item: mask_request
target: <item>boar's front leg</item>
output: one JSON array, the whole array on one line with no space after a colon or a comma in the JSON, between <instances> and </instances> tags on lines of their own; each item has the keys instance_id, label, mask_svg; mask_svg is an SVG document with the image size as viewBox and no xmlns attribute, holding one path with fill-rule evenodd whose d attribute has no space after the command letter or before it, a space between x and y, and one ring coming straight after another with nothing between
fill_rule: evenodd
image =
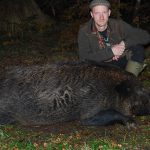
<instances>
[{"instance_id":1,"label":"boar's front leg","mask_svg":"<svg viewBox=\"0 0 150 150\"><path fill-rule=\"evenodd\" d=\"M109 125L116 123L120 123L127 126L129 128L136 128L136 124L132 117L130 117L126 116L115 110L111 109L103 111L98 112L96 115L95 115L89 118L85 119L84 119L80 122L84 125L98 126L102 126Z\"/></svg>"}]
</instances>

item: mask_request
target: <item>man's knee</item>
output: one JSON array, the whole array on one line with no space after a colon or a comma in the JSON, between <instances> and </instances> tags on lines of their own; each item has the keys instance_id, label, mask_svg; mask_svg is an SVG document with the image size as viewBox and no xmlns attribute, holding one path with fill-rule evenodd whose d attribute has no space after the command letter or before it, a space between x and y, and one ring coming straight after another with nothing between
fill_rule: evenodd
<instances>
[{"instance_id":1,"label":"man's knee","mask_svg":"<svg viewBox=\"0 0 150 150\"><path fill-rule=\"evenodd\" d=\"M144 64L145 55L145 51L143 46L141 45L135 45L137 46L130 47L129 54L130 52L130 56L127 63L125 70L132 73L136 76L137 76L143 71L146 66L146 64Z\"/></svg>"}]
</instances>

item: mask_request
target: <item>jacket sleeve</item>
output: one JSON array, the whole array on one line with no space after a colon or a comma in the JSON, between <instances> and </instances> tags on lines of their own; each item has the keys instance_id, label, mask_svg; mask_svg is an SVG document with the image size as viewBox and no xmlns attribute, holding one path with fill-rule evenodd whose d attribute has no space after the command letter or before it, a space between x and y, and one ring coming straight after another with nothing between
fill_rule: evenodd
<instances>
[{"instance_id":1,"label":"jacket sleeve","mask_svg":"<svg viewBox=\"0 0 150 150\"><path fill-rule=\"evenodd\" d=\"M128 48L132 46L139 45L139 44L142 45L148 44L150 41L150 34L144 30L139 28L136 28L123 21L122 21L124 33L124 39L123 39L127 48Z\"/></svg>"},{"instance_id":2,"label":"jacket sleeve","mask_svg":"<svg viewBox=\"0 0 150 150\"><path fill-rule=\"evenodd\" d=\"M89 39L88 35L86 34L84 30L80 29L78 35L78 40L79 56L80 60L89 60L99 62L111 59L114 56L112 51L111 48L112 47L105 46L107 47L102 49L100 48L95 46L94 50L93 48L94 46L92 48L91 41ZM93 42L92 44L94 44Z\"/></svg>"}]
</instances>

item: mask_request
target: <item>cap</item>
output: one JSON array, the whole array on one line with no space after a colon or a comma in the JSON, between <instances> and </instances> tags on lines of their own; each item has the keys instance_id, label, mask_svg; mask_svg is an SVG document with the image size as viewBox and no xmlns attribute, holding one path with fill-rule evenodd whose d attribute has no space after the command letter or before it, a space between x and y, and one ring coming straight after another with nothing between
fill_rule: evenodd
<instances>
[{"instance_id":1,"label":"cap","mask_svg":"<svg viewBox=\"0 0 150 150\"><path fill-rule=\"evenodd\" d=\"M106 7L110 8L110 2L106 0L94 0L90 2L89 8L91 9L95 6L100 5L108 6Z\"/></svg>"}]
</instances>

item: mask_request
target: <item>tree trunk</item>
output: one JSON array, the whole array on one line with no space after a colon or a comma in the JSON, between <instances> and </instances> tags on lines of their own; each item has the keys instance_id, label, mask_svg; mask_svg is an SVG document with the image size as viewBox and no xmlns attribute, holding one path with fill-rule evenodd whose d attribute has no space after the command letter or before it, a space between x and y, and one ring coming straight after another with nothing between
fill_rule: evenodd
<instances>
[{"instance_id":1,"label":"tree trunk","mask_svg":"<svg viewBox=\"0 0 150 150\"><path fill-rule=\"evenodd\" d=\"M0 18L0 32L2 33L6 33L10 35L14 35L22 32L23 28L22 29L22 24L26 23L28 19L28 21L33 21L33 20L38 24L44 23L47 19L47 18L42 12L38 6L35 2L34 0L1 0L0 3L0 11L1 9Z\"/></svg>"},{"instance_id":2,"label":"tree trunk","mask_svg":"<svg viewBox=\"0 0 150 150\"><path fill-rule=\"evenodd\" d=\"M139 27L140 23L139 12L141 1L142 0L136 0L136 3L134 7L133 18L133 23L138 26L136 27Z\"/></svg>"}]
</instances>

